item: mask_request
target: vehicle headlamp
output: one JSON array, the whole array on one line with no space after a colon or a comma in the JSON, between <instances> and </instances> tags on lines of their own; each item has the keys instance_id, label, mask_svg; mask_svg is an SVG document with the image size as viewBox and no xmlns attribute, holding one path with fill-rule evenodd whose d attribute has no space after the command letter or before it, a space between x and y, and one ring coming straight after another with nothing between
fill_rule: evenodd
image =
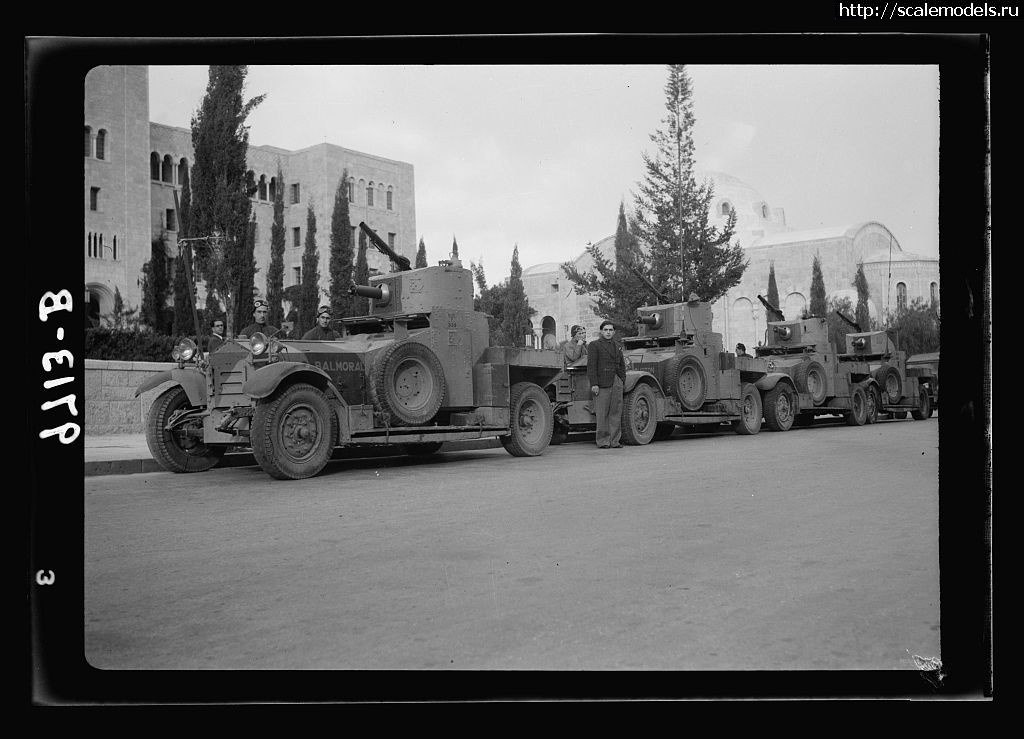
<instances>
[{"instance_id":1,"label":"vehicle headlamp","mask_svg":"<svg viewBox=\"0 0 1024 739\"><path fill-rule=\"evenodd\" d=\"M259 356L265 353L269 345L269 340L262 332L256 332L249 338L250 350L254 356Z\"/></svg>"},{"instance_id":2,"label":"vehicle headlamp","mask_svg":"<svg viewBox=\"0 0 1024 739\"><path fill-rule=\"evenodd\" d=\"M172 356L176 361L183 362L191 361L196 356L198 348L195 342L186 338L179 342L172 351Z\"/></svg>"}]
</instances>

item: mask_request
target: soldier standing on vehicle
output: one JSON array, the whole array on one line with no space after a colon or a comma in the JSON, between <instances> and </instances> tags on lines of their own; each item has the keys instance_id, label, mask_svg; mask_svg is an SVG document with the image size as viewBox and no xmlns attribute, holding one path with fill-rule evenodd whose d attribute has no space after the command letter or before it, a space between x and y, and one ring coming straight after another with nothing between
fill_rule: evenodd
<instances>
[{"instance_id":1,"label":"soldier standing on vehicle","mask_svg":"<svg viewBox=\"0 0 1024 739\"><path fill-rule=\"evenodd\" d=\"M239 338L250 338L254 333L259 332L268 337L275 335L280 329L266 323L269 312L269 303L262 299L255 299L253 312L254 322L245 327L239 334Z\"/></svg>"},{"instance_id":2,"label":"soldier standing on vehicle","mask_svg":"<svg viewBox=\"0 0 1024 739\"><path fill-rule=\"evenodd\" d=\"M207 341L207 352L212 352L224 343L224 336L225 324L223 319L219 318L214 318L211 324L211 333Z\"/></svg>"},{"instance_id":3,"label":"soldier standing on vehicle","mask_svg":"<svg viewBox=\"0 0 1024 739\"><path fill-rule=\"evenodd\" d=\"M304 340L338 340L342 337L339 332L330 328L331 312L329 306L321 306L317 312L317 325L305 333L302 338Z\"/></svg>"},{"instance_id":4,"label":"soldier standing on vehicle","mask_svg":"<svg viewBox=\"0 0 1024 739\"><path fill-rule=\"evenodd\" d=\"M606 320L600 324L600 338L590 343L587 350L588 364L588 378L591 385L591 391L596 400L596 443L598 448L621 448L620 438L622 429L620 425L625 375L625 366L621 344L614 338L615 328L611 321Z\"/></svg>"},{"instance_id":5,"label":"soldier standing on vehicle","mask_svg":"<svg viewBox=\"0 0 1024 739\"><path fill-rule=\"evenodd\" d=\"M571 338L563 343L562 347L564 364L568 366L577 363L583 358L588 356L587 343L587 333L584 326L574 325L571 330Z\"/></svg>"},{"instance_id":6,"label":"soldier standing on vehicle","mask_svg":"<svg viewBox=\"0 0 1024 739\"><path fill-rule=\"evenodd\" d=\"M748 357L752 356L746 352L746 346L742 343L737 343L736 348L736 356L741 357Z\"/></svg>"}]
</instances>

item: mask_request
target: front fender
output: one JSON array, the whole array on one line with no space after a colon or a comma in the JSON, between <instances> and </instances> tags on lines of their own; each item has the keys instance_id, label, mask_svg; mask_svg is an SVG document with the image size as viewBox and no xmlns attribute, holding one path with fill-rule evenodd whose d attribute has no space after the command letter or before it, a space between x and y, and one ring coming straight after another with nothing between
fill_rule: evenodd
<instances>
[{"instance_id":1,"label":"front fender","mask_svg":"<svg viewBox=\"0 0 1024 739\"><path fill-rule=\"evenodd\" d=\"M791 385L796 393L796 389L793 384L792 380L788 374L779 372L772 372L757 380L754 384L760 391L767 392L771 390L777 385L779 381L785 381Z\"/></svg>"},{"instance_id":2,"label":"front fender","mask_svg":"<svg viewBox=\"0 0 1024 739\"><path fill-rule=\"evenodd\" d=\"M242 392L254 398L264 398L272 394L285 378L295 375L306 375L309 382L323 390L332 385L329 375L319 368L300 362L285 362L270 363L256 370L245 382L242 387Z\"/></svg>"},{"instance_id":3,"label":"front fender","mask_svg":"<svg viewBox=\"0 0 1024 739\"><path fill-rule=\"evenodd\" d=\"M660 384L653 374L647 371L638 370L626 371L626 381L622 392L627 393L633 390L633 389L641 379L649 378L649 382L660 392L662 391Z\"/></svg>"},{"instance_id":4,"label":"front fender","mask_svg":"<svg viewBox=\"0 0 1024 739\"><path fill-rule=\"evenodd\" d=\"M137 388L134 394L134 398L166 382L173 382L181 386L185 390L191 406L203 406L207 403L206 377L204 372L194 367L186 367L162 371L150 377Z\"/></svg>"}]
</instances>

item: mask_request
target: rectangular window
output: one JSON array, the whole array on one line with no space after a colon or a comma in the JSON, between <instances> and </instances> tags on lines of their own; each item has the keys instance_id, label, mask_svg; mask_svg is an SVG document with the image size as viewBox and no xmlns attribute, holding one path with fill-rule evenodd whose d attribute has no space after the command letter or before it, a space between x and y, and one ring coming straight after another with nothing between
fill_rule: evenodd
<instances>
[{"instance_id":1,"label":"rectangular window","mask_svg":"<svg viewBox=\"0 0 1024 739\"><path fill-rule=\"evenodd\" d=\"M367 187L367 206L374 206L374 190L372 186Z\"/></svg>"},{"instance_id":2,"label":"rectangular window","mask_svg":"<svg viewBox=\"0 0 1024 739\"><path fill-rule=\"evenodd\" d=\"M395 249L395 243L396 233L388 233L388 243L389 247L393 250Z\"/></svg>"},{"instance_id":3,"label":"rectangular window","mask_svg":"<svg viewBox=\"0 0 1024 739\"><path fill-rule=\"evenodd\" d=\"M293 285L301 285L301 266L297 266L293 268Z\"/></svg>"},{"instance_id":4,"label":"rectangular window","mask_svg":"<svg viewBox=\"0 0 1024 739\"><path fill-rule=\"evenodd\" d=\"M174 209L166 209L166 229L169 231L175 231L177 230L175 213Z\"/></svg>"},{"instance_id":5,"label":"rectangular window","mask_svg":"<svg viewBox=\"0 0 1024 739\"><path fill-rule=\"evenodd\" d=\"M98 203L100 188L96 187L92 187L90 190L90 211L98 211Z\"/></svg>"},{"instance_id":6,"label":"rectangular window","mask_svg":"<svg viewBox=\"0 0 1024 739\"><path fill-rule=\"evenodd\" d=\"M393 210L393 192L389 190L387 193L387 210Z\"/></svg>"},{"instance_id":7,"label":"rectangular window","mask_svg":"<svg viewBox=\"0 0 1024 739\"><path fill-rule=\"evenodd\" d=\"M300 202L300 183L293 183L291 186L291 204L296 204Z\"/></svg>"},{"instance_id":8,"label":"rectangular window","mask_svg":"<svg viewBox=\"0 0 1024 739\"><path fill-rule=\"evenodd\" d=\"M354 185L351 181L347 183L347 195L349 203L354 203Z\"/></svg>"},{"instance_id":9,"label":"rectangular window","mask_svg":"<svg viewBox=\"0 0 1024 739\"><path fill-rule=\"evenodd\" d=\"M293 228L293 247L301 247L301 237L300 228L296 227L297 228Z\"/></svg>"}]
</instances>

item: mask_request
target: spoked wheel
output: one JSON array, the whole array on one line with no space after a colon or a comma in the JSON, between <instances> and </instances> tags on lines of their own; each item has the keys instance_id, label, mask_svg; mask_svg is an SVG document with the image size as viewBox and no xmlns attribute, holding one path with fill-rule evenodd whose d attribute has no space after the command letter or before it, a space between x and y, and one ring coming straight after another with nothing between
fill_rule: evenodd
<instances>
[{"instance_id":1,"label":"spoked wheel","mask_svg":"<svg viewBox=\"0 0 1024 739\"><path fill-rule=\"evenodd\" d=\"M923 385L919 387L919 407L911 412L912 417L916 420L925 420L931 417L932 413L932 408L931 399L927 387Z\"/></svg>"},{"instance_id":2,"label":"spoked wheel","mask_svg":"<svg viewBox=\"0 0 1024 739\"><path fill-rule=\"evenodd\" d=\"M655 392L648 383L641 382L624 396L622 409L621 438L624 443L630 445L646 445L654 438L657 428L656 417L657 413Z\"/></svg>"},{"instance_id":3,"label":"spoked wheel","mask_svg":"<svg viewBox=\"0 0 1024 739\"><path fill-rule=\"evenodd\" d=\"M866 424L874 424L878 420L881 410L881 395L876 385L868 385L864 387L867 404Z\"/></svg>"},{"instance_id":4,"label":"spoked wheel","mask_svg":"<svg viewBox=\"0 0 1024 739\"><path fill-rule=\"evenodd\" d=\"M146 441L153 458L166 470L178 473L206 471L214 467L226 451L226 446L209 446L202 442L202 420L197 416L170 430L165 429L168 422L177 412L191 408L186 391L180 385L171 388L158 396L151 407L146 426Z\"/></svg>"},{"instance_id":5,"label":"spoked wheel","mask_svg":"<svg viewBox=\"0 0 1024 739\"><path fill-rule=\"evenodd\" d=\"M318 474L330 459L334 447L332 413L326 396L314 386L304 383L297 383L258 403L253 419L251 439L254 456L265 472L278 479L304 479Z\"/></svg>"},{"instance_id":6,"label":"spoked wheel","mask_svg":"<svg viewBox=\"0 0 1024 739\"><path fill-rule=\"evenodd\" d=\"M741 418L732 423L733 430L739 435L753 435L759 432L762 420L762 407L760 393L752 383L744 383L741 387L741 401L742 405Z\"/></svg>"},{"instance_id":7,"label":"spoked wheel","mask_svg":"<svg viewBox=\"0 0 1024 739\"><path fill-rule=\"evenodd\" d=\"M796 412L796 397L792 388L784 382L780 382L764 396L764 417L768 427L772 431L788 431L794 424Z\"/></svg>"},{"instance_id":8,"label":"spoked wheel","mask_svg":"<svg viewBox=\"0 0 1024 739\"><path fill-rule=\"evenodd\" d=\"M552 410L548 397L538 385L530 382L518 382L511 388L510 399L510 434L499 438L504 448L513 456L536 456L541 454L550 442L554 424Z\"/></svg>"}]
</instances>

